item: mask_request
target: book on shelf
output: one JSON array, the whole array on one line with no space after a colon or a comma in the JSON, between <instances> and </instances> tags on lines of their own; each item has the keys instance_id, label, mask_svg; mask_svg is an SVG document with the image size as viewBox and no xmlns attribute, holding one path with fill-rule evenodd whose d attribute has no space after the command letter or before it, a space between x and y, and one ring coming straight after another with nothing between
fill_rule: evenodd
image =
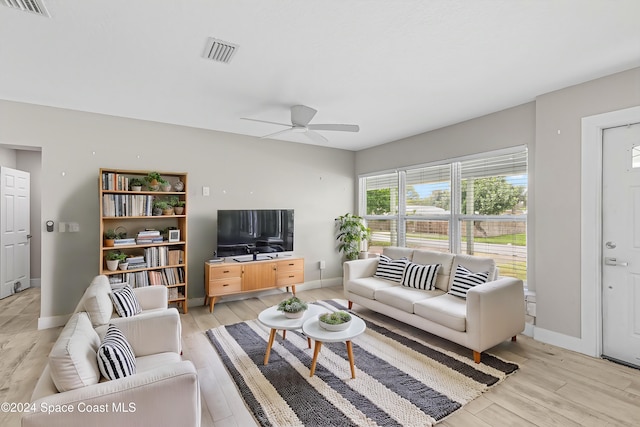
<instances>
[{"instance_id":1,"label":"book on shelf","mask_svg":"<svg viewBox=\"0 0 640 427\"><path fill-rule=\"evenodd\" d=\"M114 240L114 244L115 246L122 245L132 245L136 244L136 239L134 238L125 238L121 239L116 239Z\"/></svg>"}]
</instances>

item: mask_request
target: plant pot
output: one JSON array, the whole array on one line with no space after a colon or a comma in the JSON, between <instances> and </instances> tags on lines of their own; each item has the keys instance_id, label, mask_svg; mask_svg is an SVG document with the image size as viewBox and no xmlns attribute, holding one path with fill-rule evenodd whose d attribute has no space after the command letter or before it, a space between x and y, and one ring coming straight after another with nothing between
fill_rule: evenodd
<instances>
[{"instance_id":1,"label":"plant pot","mask_svg":"<svg viewBox=\"0 0 640 427\"><path fill-rule=\"evenodd\" d=\"M116 271L118 268L119 260L115 259L117 260L106 260L106 262L107 270L112 271Z\"/></svg>"},{"instance_id":2,"label":"plant pot","mask_svg":"<svg viewBox=\"0 0 640 427\"><path fill-rule=\"evenodd\" d=\"M330 324L319 321L320 326L326 330L331 331L342 331L348 329L351 324L352 320L348 320L350 321L338 324Z\"/></svg>"},{"instance_id":3,"label":"plant pot","mask_svg":"<svg viewBox=\"0 0 640 427\"><path fill-rule=\"evenodd\" d=\"M122 270L127 270L128 266L128 263L126 262L120 262L118 266L119 269Z\"/></svg>"},{"instance_id":4,"label":"plant pot","mask_svg":"<svg viewBox=\"0 0 640 427\"><path fill-rule=\"evenodd\" d=\"M171 190L171 184L165 184L161 185L162 192L170 192Z\"/></svg>"},{"instance_id":5,"label":"plant pot","mask_svg":"<svg viewBox=\"0 0 640 427\"><path fill-rule=\"evenodd\" d=\"M114 247L115 243L115 239L104 239L104 246L107 247Z\"/></svg>"},{"instance_id":6,"label":"plant pot","mask_svg":"<svg viewBox=\"0 0 640 427\"><path fill-rule=\"evenodd\" d=\"M160 186L157 180L154 179L150 181L148 185L148 189L151 191L158 191Z\"/></svg>"},{"instance_id":7,"label":"plant pot","mask_svg":"<svg viewBox=\"0 0 640 427\"><path fill-rule=\"evenodd\" d=\"M163 214L163 210L159 208L153 208L152 215L155 216L161 216Z\"/></svg>"},{"instance_id":8,"label":"plant pot","mask_svg":"<svg viewBox=\"0 0 640 427\"><path fill-rule=\"evenodd\" d=\"M294 319L301 318L304 314L305 310L301 310L303 311L295 312L284 312L285 317L292 319Z\"/></svg>"},{"instance_id":9,"label":"plant pot","mask_svg":"<svg viewBox=\"0 0 640 427\"><path fill-rule=\"evenodd\" d=\"M184 207L181 207L177 206L173 208L176 215L182 215L184 212Z\"/></svg>"},{"instance_id":10,"label":"plant pot","mask_svg":"<svg viewBox=\"0 0 640 427\"><path fill-rule=\"evenodd\" d=\"M142 186L131 186L131 190L137 192L142 191Z\"/></svg>"},{"instance_id":11,"label":"plant pot","mask_svg":"<svg viewBox=\"0 0 640 427\"><path fill-rule=\"evenodd\" d=\"M162 215L165 216L172 215L174 214L174 210L173 208L169 208L167 209L163 209L162 211Z\"/></svg>"}]
</instances>

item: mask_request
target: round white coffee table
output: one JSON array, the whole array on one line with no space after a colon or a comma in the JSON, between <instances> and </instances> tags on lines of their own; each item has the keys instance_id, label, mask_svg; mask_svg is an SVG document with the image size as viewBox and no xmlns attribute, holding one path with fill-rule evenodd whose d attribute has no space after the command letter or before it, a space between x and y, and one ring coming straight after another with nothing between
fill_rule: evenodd
<instances>
[{"instance_id":1,"label":"round white coffee table","mask_svg":"<svg viewBox=\"0 0 640 427\"><path fill-rule=\"evenodd\" d=\"M268 364L270 353L275 337L277 329L283 331L282 335L283 339L286 339L286 330L300 330L305 321L313 317L317 318L317 316L326 310L319 306L310 303L307 310L306 310L301 318L293 319L287 318L282 311L278 311L276 306L271 307L264 310L258 315L258 320L267 327L271 328L270 335L264 359L264 365ZM308 337L308 347L311 348L311 343Z\"/></svg>"},{"instance_id":2,"label":"round white coffee table","mask_svg":"<svg viewBox=\"0 0 640 427\"><path fill-rule=\"evenodd\" d=\"M312 317L305 321L302 327L303 332L307 337L315 340L314 354L310 370L310 377L314 376L318 356L323 342L338 342L345 341L351 370L351 378L355 379L355 367L351 340L361 334L366 330L366 325L363 320L351 314L352 319L349 327L343 331L329 331L321 327L317 316ZM326 309L320 312L326 312Z\"/></svg>"}]
</instances>

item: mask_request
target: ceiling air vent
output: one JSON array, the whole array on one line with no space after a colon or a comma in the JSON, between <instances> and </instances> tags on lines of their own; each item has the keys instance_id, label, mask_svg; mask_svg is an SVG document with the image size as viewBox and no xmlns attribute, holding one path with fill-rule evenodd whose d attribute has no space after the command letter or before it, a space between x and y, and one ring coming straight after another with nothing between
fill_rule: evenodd
<instances>
[{"instance_id":1,"label":"ceiling air vent","mask_svg":"<svg viewBox=\"0 0 640 427\"><path fill-rule=\"evenodd\" d=\"M50 16L42 0L2 0L6 6L12 8L34 13L42 16L49 17Z\"/></svg>"},{"instance_id":2,"label":"ceiling air vent","mask_svg":"<svg viewBox=\"0 0 640 427\"><path fill-rule=\"evenodd\" d=\"M209 59L219 62L225 63L229 63L239 48L239 46L235 44L213 38L209 38L203 56Z\"/></svg>"}]
</instances>

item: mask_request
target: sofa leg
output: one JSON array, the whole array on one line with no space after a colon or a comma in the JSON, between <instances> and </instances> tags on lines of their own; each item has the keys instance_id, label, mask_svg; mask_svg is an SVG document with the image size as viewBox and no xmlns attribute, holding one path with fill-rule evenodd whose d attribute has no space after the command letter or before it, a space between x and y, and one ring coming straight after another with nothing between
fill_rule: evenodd
<instances>
[{"instance_id":1,"label":"sofa leg","mask_svg":"<svg viewBox=\"0 0 640 427\"><path fill-rule=\"evenodd\" d=\"M473 351L473 356L475 364L476 363L480 363L481 361L481 353L476 351Z\"/></svg>"},{"instance_id":2,"label":"sofa leg","mask_svg":"<svg viewBox=\"0 0 640 427\"><path fill-rule=\"evenodd\" d=\"M353 304L353 302L352 301L348 301L348 309L350 309L351 311Z\"/></svg>"},{"instance_id":3,"label":"sofa leg","mask_svg":"<svg viewBox=\"0 0 640 427\"><path fill-rule=\"evenodd\" d=\"M515 336L512 336L511 340L512 342L516 342L517 338L517 336L513 335Z\"/></svg>"}]
</instances>

